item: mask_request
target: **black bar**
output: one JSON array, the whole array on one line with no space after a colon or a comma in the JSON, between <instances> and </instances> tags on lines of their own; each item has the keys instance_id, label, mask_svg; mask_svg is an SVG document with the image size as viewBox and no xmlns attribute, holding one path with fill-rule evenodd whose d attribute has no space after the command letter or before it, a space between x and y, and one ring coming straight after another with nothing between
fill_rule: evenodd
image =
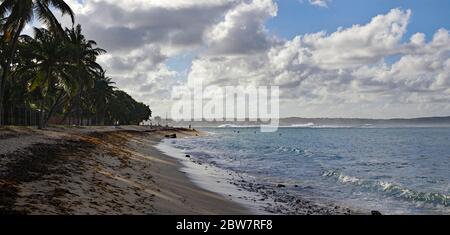
<instances>
[{"instance_id":1,"label":"black bar","mask_svg":"<svg viewBox=\"0 0 450 235\"><path fill-rule=\"evenodd\" d=\"M25 231L66 234L66 232L84 234L88 232L109 232L127 234L162 234L154 231L186 233L228 233L233 232L250 233L276 233L292 231L296 234L315 234L320 233L335 234L339 232L364 234L368 233L379 234L396 231L404 233L408 231L415 232L423 231L430 235L432 231L448 231L449 216L444 216L2 216L0 220L0 234L11 234L2 232L8 230L16 233ZM209 223L208 227L199 223ZM243 228L244 221L246 226ZM240 226L236 227L239 222Z\"/></svg>"}]
</instances>

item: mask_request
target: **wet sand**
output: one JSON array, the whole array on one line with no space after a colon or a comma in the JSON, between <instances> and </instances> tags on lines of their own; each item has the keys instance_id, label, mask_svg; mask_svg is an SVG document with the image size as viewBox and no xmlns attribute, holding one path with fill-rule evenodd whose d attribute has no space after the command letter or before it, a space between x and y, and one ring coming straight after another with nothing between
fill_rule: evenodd
<instances>
[{"instance_id":1,"label":"wet sand","mask_svg":"<svg viewBox=\"0 0 450 235\"><path fill-rule=\"evenodd\" d=\"M182 167L179 161L160 152L155 147L166 135L175 134L179 137L194 136L200 133L186 129L150 129L143 127L122 127L117 129L112 127L84 128L50 128L44 131L28 128L11 127L0 129L0 214L76 215L155 214L249 214L248 210L231 199L201 188L193 183L180 169Z\"/></svg>"},{"instance_id":2,"label":"wet sand","mask_svg":"<svg viewBox=\"0 0 450 235\"><path fill-rule=\"evenodd\" d=\"M257 177L224 169L200 159L194 155L188 155L188 157L180 150L175 148L170 144L171 140L166 140L157 146L158 149L182 163L184 167L181 170L187 173L188 177L194 182L201 187L212 191L241 204L248 208L250 213L254 214L297 215L338 215L369 214L368 212L356 208L352 208L337 202L329 201L312 194L307 186L298 185L287 182L271 182L258 179Z\"/></svg>"}]
</instances>

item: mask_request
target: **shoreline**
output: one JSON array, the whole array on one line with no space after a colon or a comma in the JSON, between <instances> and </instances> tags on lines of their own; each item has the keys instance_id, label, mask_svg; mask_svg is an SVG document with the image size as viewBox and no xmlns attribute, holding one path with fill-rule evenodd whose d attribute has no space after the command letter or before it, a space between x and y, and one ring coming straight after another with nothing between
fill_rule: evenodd
<instances>
[{"instance_id":1,"label":"shoreline","mask_svg":"<svg viewBox=\"0 0 450 235\"><path fill-rule=\"evenodd\" d=\"M180 170L182 166L177 160L160 152L155 147L166 135L175 134L179 137L197 135L199 133L179 128L162 128L149 130L145 127L130 127L117 128L109 127L87 128L50 128L44 131L28 128L13 127L0 129L0 214L17 214L44 215L67 214L71 215L158 214L167 215L176 214L180 215L201 214L249 214L249 211L237 203L216 193L198 187Z\"/></svg>"},{"instance_id":2,"label":"shoreline","mask_svg":"<svg viewBox=\"0 0 450 235\"><path fill-rule=\"evenodd\" d=\"M96 127L74 128L64 127L50 128L44 131L30 128L11 127L0 129L0 214L67 214L71 215L124 214L196 215L235 214L285 215L289 214L304 215L344 215L365 213L332 203L324 203L290 192L291 188L302 189L297 185L279 185L259 182L251 176L234 173L198 160L193 156L188 157L180 150L170 146L168 135L176 134L176 138L187 138L204 135L199 132L181 128L166 128L150 129L146 127L129 126L120 128L108 127Z\"/></svg>"},{"instance_id":3,"label":"shoreline","mask_svg":"<svg viewBox=\"0 0 450 235\"><path fill-rule=\"evenodd\" d=\"M238 176L232 172L224 170L207 163L200 161L193 156L187 155L180 150L170 145L170 140L162 140L156 147L158 150L180 162L183 166L180 170L186 174L190 181L197 185L197 186L206 190L214 192L237 203L246 208L249 214L274 214L264 210L264 205L265 204L256 199L261 197L258 193L248 191L240 187L235 183Z\"/></svg>"},{"instance_id":4,"label":"shoreline","mask_svg":"<svg viewBox=\"0 0 450 235\"><path fill-rule=\"evenodd\" d=\"M186 154L170 145L170 140L162 141L157 147L159 150L181 162L184 166L182 169L194 183L203 188L214 192L239 203L245 207L254 214L269 215L357 215L370 214L367 212L335 203L337 202L322 201L298 193L298 190L307 191L307 188L303 189L300 185L296 185L273 183L262 183L252 176L244 174L239 174L230 170L223 169L200 160L193 156L186 157ZM295 188L296 192L291 191Z\"/></svg>"}]
</instances>

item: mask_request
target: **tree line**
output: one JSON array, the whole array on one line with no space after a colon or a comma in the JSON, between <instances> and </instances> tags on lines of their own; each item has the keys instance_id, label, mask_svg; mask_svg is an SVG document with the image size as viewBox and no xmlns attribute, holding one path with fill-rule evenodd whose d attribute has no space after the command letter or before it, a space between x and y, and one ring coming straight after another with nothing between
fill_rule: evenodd
<instances>
[{"instance_id":1,"label":"tree line","mask_svg":"<svg viewBox=\"0 0 450 235\"><path fill-rule=\"evenodd\" d=\"M107 52L98 47L96 42L88 39L83 35L81 25L75 25L75 16L70 7L62 0L1 0L0 9L0 125L10 125L35 123L41 128L45 128L50 124L63 124L86 125L137 124L151 117L152 112L148 106L134 100L131 96L115 87L112 79L107 76L105 71L97 62L97 57ZM52 11L57 11L72 18L73 28L63 28ZM45 27L41 28L35 28L32 36L22 34L26 25L30 23L35 19L41 21Z\"/></svg>"}]
</instances>

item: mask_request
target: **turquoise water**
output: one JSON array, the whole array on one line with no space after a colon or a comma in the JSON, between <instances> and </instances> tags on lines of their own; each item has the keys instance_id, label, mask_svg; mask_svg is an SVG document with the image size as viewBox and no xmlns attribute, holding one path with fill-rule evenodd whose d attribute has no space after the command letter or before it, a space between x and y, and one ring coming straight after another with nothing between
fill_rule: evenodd
<instances>
[{"instance_id":1,"label":"turquoise water","mask_svg":"<svg viewBox=\"0 0 450 235\"><path fill-rule=\"evenodd\" d=\"M255 128L211 128L202 130L212 133L207 137L174 140L174 146L197 158L219 167L254 176L262 182L285 183L289 185L299 185L298 193L305 194L312 198L341 203L351 207L366 210L378 210L389 214L431 214L450 214L450 128L308 128L282 128L276 133L261 133Z\"/></svg>"}]
</instances>

